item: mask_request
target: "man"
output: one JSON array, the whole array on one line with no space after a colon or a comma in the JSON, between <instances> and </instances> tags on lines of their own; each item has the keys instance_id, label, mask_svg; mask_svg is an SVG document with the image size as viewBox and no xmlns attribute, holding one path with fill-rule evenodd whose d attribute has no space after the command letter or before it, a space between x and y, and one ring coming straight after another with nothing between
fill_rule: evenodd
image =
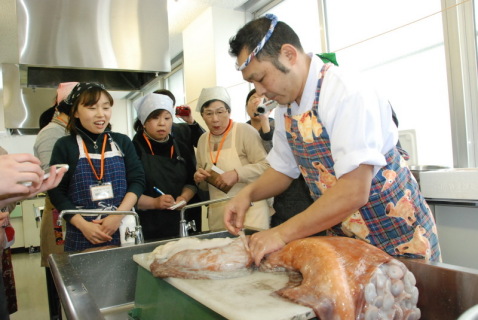
<instances>
[{"instance_id":1,"label":"man","mask_svg":"<svg viewBox=\"0 0 478 320\"><path fill-rule=\"evenodd\" d=\"M227 204L225 215L225 225L231 233L236 234L243 226L244 215L251 202L277 195L286 189L293 179L302 174L315 201L308 208L277 227L253 234L249 243L256 265L267 254L281 248L288 242L326 230L333 235L356 237L374 245L392 255L406 255L440 262L440 251L433 216L405 162L406 153L397 147L398 135L397 127L392 120L392 110L388 100L380 96L362 79L345 74L340 68L328 63L324 64L318 56L304 53L298 36L287 24L278 21L274 15L267 15L246 24L230 41L230 54L237 58L237 69L241 71L244 79L254 84L257 92L281 103L275 114L276 128L273 140L273 148L267 158L272 166L259 179L246 187Z\"/></svg>"}]
</instances>

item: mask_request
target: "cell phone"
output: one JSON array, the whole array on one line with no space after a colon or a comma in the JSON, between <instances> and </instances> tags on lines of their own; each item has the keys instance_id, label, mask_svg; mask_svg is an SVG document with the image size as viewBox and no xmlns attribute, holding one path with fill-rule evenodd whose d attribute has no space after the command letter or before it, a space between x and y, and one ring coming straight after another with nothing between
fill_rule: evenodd
<instances>
[{"instance_id":1,"label":"cell phone","mask_svg":"<svg viewBox=\"0 0 478 320\"><path fill-rule=\"evenodd\" d=\"M178 116L189 116L191 112L189 106L178 106L177 108L176 106L175 115Z\"/></svg>"},{"instance_id":2,"label":"cell phone","mask_svg":"<svg viewBox=\"0 0 478 320\"><path fill-rule=\"evenodd\" d=\"M68 172L69 166L68 164L58 164L53 166L57 167L56 168L56 172L57 172L62 168L66 168ZM47 169L43 177L43 180L47 180L50 175L50 168ZM22 184L28 187L32 185L32 182L30 181L25 181L27 182L22 182Z\"/></svg>"}]
</instances>

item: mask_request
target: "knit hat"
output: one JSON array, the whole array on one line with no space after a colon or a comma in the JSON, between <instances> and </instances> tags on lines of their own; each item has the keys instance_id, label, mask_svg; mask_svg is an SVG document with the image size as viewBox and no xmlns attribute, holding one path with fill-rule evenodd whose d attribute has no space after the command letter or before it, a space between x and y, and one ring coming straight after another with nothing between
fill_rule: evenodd
<instances>
[{"instance_id":1,"label":"knit hat","mask_svg":"<svg viewBox=\"0 0 478 320\"><path fill-rule=\"evenodd\" d=\"M60 83L57 89L57 94L56 103L57 105L69 95L74 87L79 83L77 82L63 82L65 83Z\"/></svg>"},{"instance_id":2,"label":"knit hat","mask_svg":"<svg viewBox=\"0 0 478 320\"><path fill-rule=\"evenodd\" d=\"M72 89L70 94L64 99L65 103L69 105L73 105L80 95L85 91L92 88L97 87L102 89L105 90L105 88L102 84L96 83L81 82L76 84L74 88Z\"/></svg>"},{"instance_id":3,"label":"knit hat","mask_svg":"<svg viewBox=\"0 0 478 320\"><path fill-rule=\"evenodd\" d=\"M138 118L143 125L148 117L153 111L158 110L167 110L172 115L174 115L173 106L173 102L170 97L166 96L167 95L159 94L149 93L139 99L134 103L134 107L137 112Z\"/></svg>"},{"instance_id":4,"label":"knit hat","mask_svg":"<svg viewBox=\"0 0 478 320\"><path fill-rule=\"evenodd\" d=\"M216 86L216 87L205 88L202 90L197 102L196 109L197 112L201 112L201 109L203 105L212 100L218 100L222 101L230 107L231 107L231 100L226 88L220 86Z\"/></svg>"}]
</instances>

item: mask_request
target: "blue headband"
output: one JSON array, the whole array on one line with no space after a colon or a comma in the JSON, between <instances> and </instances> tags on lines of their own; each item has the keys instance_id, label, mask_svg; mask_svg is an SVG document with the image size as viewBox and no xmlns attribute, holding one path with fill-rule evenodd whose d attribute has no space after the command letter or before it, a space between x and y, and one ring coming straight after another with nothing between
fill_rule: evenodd
<instances>
[{"instance_id":1,"label":"blue headband","mask_svg":"<svg viewBox=\"0 0 478 320\"><path fill-rule=\"evenodd\" d=\"M250 54L243 64L239 66L236 61L236 68L239 72L240 71L244 70L252 60L262 49L266 43L270 38L278 21L278 17L273 14L266 14L265 17L271 20L271 23L269 28L266 34L265 35L255 48Z\"/></svg>"}]
</instances>

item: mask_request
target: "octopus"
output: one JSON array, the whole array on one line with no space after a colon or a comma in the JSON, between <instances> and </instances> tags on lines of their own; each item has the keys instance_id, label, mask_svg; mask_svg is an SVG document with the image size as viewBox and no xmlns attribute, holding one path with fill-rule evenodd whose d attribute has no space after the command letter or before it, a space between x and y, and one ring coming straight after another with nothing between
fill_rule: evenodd
<instances>
[{"instance_id":1,"label":"octopus","mask_svg":"<svg viewBox=\"0 0 478 320\"><path fill-rule=\"evenodd\" d=\"M404 264L381 250L361 240L344 237L329 237L313 237L292 241L281 249L267 255L262 261L257 272L288 272L289 282L287 286L271 294L311 308L320 320L345 320L362 319L366 320L385 319L419 319L421 314L417 307L418 295L415 278ZM179 244L172 244L168 250L159 249L156 253L152 253L151 271L155 277L173 277L199 279L219 279L246 275L254 269L251 256L244 243L240 238L235 238L224 244L206 248L184 249L180 243L178 249L169 250ZM169 251L166 255L158 251Z\"/></svg>"},{"instance_id":2,"label":"octopus","mask_svg":"<svg viewBox=\"0 0 478 320\"><path fill-rule=\"evenodd\" d=\"M362 319L368 320L383 319L419 319L421 315L420 310L416 307L418 299L418 290L415 285L417 280L404 264L381 250L363 241L345 237L312 237L293 241L280 250L270 254L261 262L260 271L287 271L301 274L302 280L297 282L297 275L291 276L289 285L275 292L278 295L299 304L311 307L319 319L324 320L339 319L343 320Z\"/></svg>"},{"instance_id":3,"label":"octopus","mask_svg":"<svg viewBox=\"0 0 478 320\"><path fill-rule=\"evenodd\" d=\"M251 273L253 260L250 253L241 238L220 238L210 239L184 238L179 240L170 242L163 246L159 246L151 253L150 258L151 262L150 267L153 276L161 278L171 277L193 279L222 279L243 276Z\"/></svg>"}]
</instances>

